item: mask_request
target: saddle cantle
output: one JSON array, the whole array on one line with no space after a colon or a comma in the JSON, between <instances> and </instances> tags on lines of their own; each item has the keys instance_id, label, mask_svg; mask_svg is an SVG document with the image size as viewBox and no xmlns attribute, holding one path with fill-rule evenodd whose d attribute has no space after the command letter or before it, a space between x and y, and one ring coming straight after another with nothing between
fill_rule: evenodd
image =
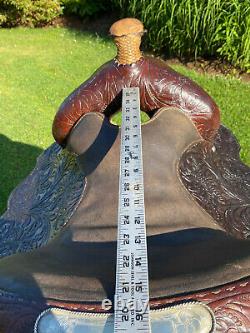
<instances>
[{"instance_id":1,"label":"saddle cantle","mask_svg":"<svg viewBox=\"0 0 250 333\"><path fill-rule=\"evenodd\" d=\"M167 67L141 55L138 48L143 27L141 23L133 19L126 19L117 22L111 29L118 46L118 55L116 60L109 63L65 100L56 116L53 129L56 140L66 148L54 144L41 156L34 171L11 195L8 209L0 220L0 332L11 333L47 332L49 325L57 325L55 332L77 332L77 328L92 325L95 332L112 331L112 321L108 320L107 313L98 321L93 320L93 315L105 312L101 305L104 298L113 299L115 281L120 133L120 128L110 123L108 115L118 110L121 88L136 85L140 87L142 107L152 118L142 126L146 215L147 227L151 308L156 311L154 325L167 330L167 326L188 315L186 322L192 323L193 333L225 332L248 332L250 328L250 245L249 239L250 219L249 189L250 185L249 168L241 163L238 156L239 147L230 132L219 124L219 111L213 100L197 85ZM175 304L182 304L180 316ZM61 323L68 322L63 331ZM188 328L183 321L182 327Z\"/></svg>"}]
</instances>

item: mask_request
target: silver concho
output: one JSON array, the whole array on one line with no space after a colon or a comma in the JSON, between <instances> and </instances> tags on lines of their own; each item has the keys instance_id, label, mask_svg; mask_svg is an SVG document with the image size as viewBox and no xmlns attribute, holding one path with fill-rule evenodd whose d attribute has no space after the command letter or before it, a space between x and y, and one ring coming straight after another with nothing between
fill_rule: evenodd
<instances>
[{"instance_id":1,"label":"silver concho","mask_svg":"<svg viewBox=\"0 0 250 333\"><path fill-rule=\"evenodd\" d=\"M211 333L215 332L215 320L212 311L205 305L201 303L186 303L179 305L170 307L159 310L151 310L150 313L151 327L152 333ZM56 308L51 308L41 313L37 319L33 333L114 333L114 319L112 314L104 314L80 312L74 312Z\"/></svg>"}]
</instances>

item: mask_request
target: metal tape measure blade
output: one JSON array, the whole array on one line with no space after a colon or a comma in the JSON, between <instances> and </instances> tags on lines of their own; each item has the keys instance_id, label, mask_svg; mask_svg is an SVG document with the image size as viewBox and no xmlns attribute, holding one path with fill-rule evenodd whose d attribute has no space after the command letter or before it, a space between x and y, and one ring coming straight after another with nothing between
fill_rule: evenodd
<instances>
[{"instance_id":1,"label":"metal tape measure blade","mask_svg":"<svg viewBox=\"0 0 250 333\"><path fill-rule=\"evenodd\" d=\"M120 160L119 204L118 213L118 228L117 251L116 282L115 305L115 318L114 329L115 333L122 332L150 332L149 307L148 261L147 251L144 196L142 145L140 114L139 88L123 88L122 109L121 143Z\"/></svg>"}]
</instances>

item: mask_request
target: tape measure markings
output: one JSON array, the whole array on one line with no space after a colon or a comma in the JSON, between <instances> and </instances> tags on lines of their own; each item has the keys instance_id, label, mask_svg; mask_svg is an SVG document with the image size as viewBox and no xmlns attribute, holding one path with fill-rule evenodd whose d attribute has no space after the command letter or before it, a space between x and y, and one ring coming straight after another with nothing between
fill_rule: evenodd
<instances>
[{"instance_id":1,"label":"tape measure markings","mask_svg":"<svg viewBox=\"0 0 250 333\"><path fill-rule=\"evenodd\" d=\"M119 198L118 217L117 262L116 271L115 314L114 333L125 332L135 332L150 333L149 306L148 265L145 217L144 192L142 151L142 144L140 114L139 88L123 88L121 139L120 164Z\"/></svg>"}]
</instances>

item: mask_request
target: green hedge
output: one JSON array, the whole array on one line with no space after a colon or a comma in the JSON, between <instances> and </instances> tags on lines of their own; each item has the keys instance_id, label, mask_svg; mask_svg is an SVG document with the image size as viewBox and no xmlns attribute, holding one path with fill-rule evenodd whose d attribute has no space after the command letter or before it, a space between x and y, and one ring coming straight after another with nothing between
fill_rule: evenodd
<instances>
[{"instance_id":1,"label":"green hedge","mask_svg":"<svg viewBox=\"0 0 250 333\"><path fill-rule=\"evenodd\" d=\"M9 27L20 25L35 26L39 26L46 25L62 13L62 9L59 0L0 0L0 26Z\"/></svg>"},{"instance_id":2,"label":"green hedge","mask_svg":"<svg viewBox=\"0 0 250 333\"><path fill-rule=\"evenodd\" d=\"M0 0L0 26L9 27L20 25L33 26L33 27L45 25L51 22L62 13L69 15L75 15L81 17L90 17L105 11L110 10L112 4L110 0Z\"/></svg>"},{"instance_id":3,"label":"green hedge","mask_svg":"<svg viewBox=\"0 0 250 333\"><path fill-rule=\"evenodd\" d=\"M81 17L101 15L103 11L112 11L112 8L117 8L123 16L129 16L136 17L142 20L148 30L146 37L146 42L149 48L155 52L167 56L177 56L182 58L213 57L224 59L232 64L250 72L250 0L0 0L0 26L9 26L22 25L37 26L46 25L62 13L67 14L73 14Z\"/></svg>"},{"instance_id":4,"label":"green hedge","mask_svg":"<svg viewBox=\"0 0 250 333\"><path fill-rule=\"evenodd\" d=\"M106 0L61 0L61 2L64 8L64 12L65 14L76 15L82 18L85 17L93 16L108 9L110 6L110 1Z\"/></svg>"},{"instance_id":5,"label":"green hedge","mask_svg":"<svg viewBox=\"0 0 250 333\"><path fill-rule=\"evenodd\" d=\"M250 0L112 0L120 9L123 16L131 16L136 17L142 20L148 30L147 39L148 46L156 52L163 53L167 56L178 56L183 58L198 57L220 57L235 65L240 67L245 70L250 70Z\"/></svg>"}]
</instances>

